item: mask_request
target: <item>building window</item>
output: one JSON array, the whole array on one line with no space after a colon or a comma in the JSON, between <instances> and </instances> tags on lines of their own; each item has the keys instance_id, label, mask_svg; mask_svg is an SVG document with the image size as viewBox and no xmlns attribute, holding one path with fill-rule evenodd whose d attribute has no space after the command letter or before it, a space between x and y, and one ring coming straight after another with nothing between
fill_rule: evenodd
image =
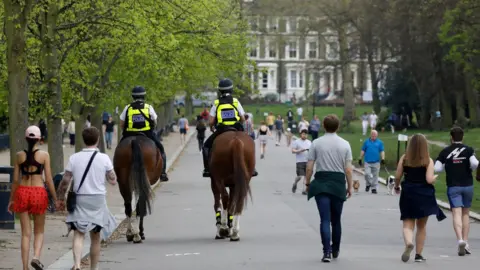
<instances>
[{"instance_id":1,"label":"building window","mask_svg":"<svg viewBox=\"0 0 480 270\"><path fill-rule=\"evenodd\" d=\"M290 73L290 88L297 88L297 71L295 70L291 70Z\"/></svg>"},{"instance_id":2,"label":"building window","mask_svg":"<svg viewBox=\"0 0 480 270\"><path fill-rule=\"evenodd\" d=\"M354 41L353 41L349 43L349 53L350 59L357 59L359 56L359 47L358 42Z\"/></svg>"},{"instance_id":3,"label":"building window","mask_svg":"<svg viewBox=\"0 0 480 270\"><path fill-rule=\"evenodd\" d=\"M268 17L267 22L267 27L268 31L273 32L277 31L278 28L277 23L277 18L275 17Z\"/></svg>"},{"instance_id":4,"label":"building window","mask_svg":"<svg viewBox=\"0 0 480 270\"><path fill-rule=\"evenodd\" d=\"M338 43L336 42L331 42L329 43L328 44L328 49L327 54L329 59L337 59L338 57Z\"/></svg>"},{"instance_id":5,"label":"building window","mask_svg":"<svg viewBox=\"0 0 480 270\"><path fill-rule=\"evenodd\" d=\"M255 42L251 42L253 43L250 43L250 57L255 58L258 56L257 45Z\"/></svg>"},{"instance_id":6,"label":"building window","mask_svg":"<svg viewBox=\"0 0 480 270\"><path fill-rule=\"evenodd\" d=\"M317 58L317 42L309 42L309 52L308 54L310 59L314 59Z\"/></svg>"},{"instance_id":7,"label":"building window","mask_svg":"<svg viewBox=\"0 0 480 270\"><path fill-rule=\"evenodd\" d=\"M258 18L254 17L250 17L252 18L249 18L249 22L250 28L252 31L258 31Z\"/></svg>"},{"instance_id":8,"label":"building window","mask_svg":"<svg viewBox=\"0 0 480 270\"><path fill-rule=\"evenodd\" d=\"M296 42L290 42L289 45L289 58L297 58L297 47Z\"/></svg>"},{"instance_id":9,"label":"building window","mask_svg":"<svg viewBox=\"0 0 480 270\"><path fill-rule=\"evenodd\" d=\"M267 48L268 53L268 57L271 58L276 58L276 44L274 42L270 41L268 44L268 50Z\"/></svg>"},{"instance_id":10,"label":"building window","mask_svg":"<svg viewBox=\"0 0 480 270\"><path fill-rule=\"evenodd\" d=\"M268 71L264 71L263 73L262 71L262 88L267 89L268 87Z\"/></svg>"},{"instance_id":11,"label":"building window","mask_svg":"<svg viewBox=\"0 0 480 270\"><path fill-rule=\"evenodd\" d=\"M288 22L289 28L289 32L296 32L297 30L297 22L296 18L292 17L294 18L289 18Z\"/></svg>"}]
</instances>

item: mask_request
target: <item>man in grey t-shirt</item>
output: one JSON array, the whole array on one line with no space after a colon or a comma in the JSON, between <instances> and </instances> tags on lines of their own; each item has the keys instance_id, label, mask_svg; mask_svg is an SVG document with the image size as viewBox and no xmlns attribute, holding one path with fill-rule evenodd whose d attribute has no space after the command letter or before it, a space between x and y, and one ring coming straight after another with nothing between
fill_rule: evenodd
<instances>
[{"instance_id":1,"label":"man in grey t-shirt","mask_svg":"<svg viewBox=\"0 0 480 270\"><path fill-rule=\"evenodd\" d=\"M323 126L326 132L324 136L322 136L312 142L308 155L306 182L308 189L308 199L315 197L321 220L320 230L323 247L323 262L330 262L332 258L337 258L339 255L341 236L341 218L344 201L352 195L352 153L350 145L347 141L337 135L336 132L338 129L340 122L336 115L327 115L323 121ZM313 173L314 164L316 168L315 179L309 183Z\"/></svg>"}]
</instances>

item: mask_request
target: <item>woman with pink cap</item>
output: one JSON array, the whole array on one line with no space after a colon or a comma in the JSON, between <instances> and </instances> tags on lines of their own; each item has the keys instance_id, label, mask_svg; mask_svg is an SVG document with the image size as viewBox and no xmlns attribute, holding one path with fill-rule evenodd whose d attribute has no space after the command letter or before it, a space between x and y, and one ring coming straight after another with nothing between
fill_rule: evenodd
<instances>
[{"instance_id":1,"label":"woman with pink cap","mask_svg":"<svg viewBox=\"0 0 480 270\"><path fill-rule=\"evenodd\" d=\"M56 202L56 193L52 177L50 165L50 158L48 153L37 148L37 144L41 138L41 130L36 126L31 126L27 128L25 135L28 146L28 149L17 153L14 166L14 174L12 188L8 207L8 211L17 213L20 219L22 235L21 244L21 253L24 270L30 269L28 263L29 257L30 241L32 229L31 228L30 215L34 216L34 255L30 265L37 270L45 268L39 259L43 245L45 219L45 215L48 205L48 195L44 186L43 173L50 192Z\"/></svg>"}]
</instances>

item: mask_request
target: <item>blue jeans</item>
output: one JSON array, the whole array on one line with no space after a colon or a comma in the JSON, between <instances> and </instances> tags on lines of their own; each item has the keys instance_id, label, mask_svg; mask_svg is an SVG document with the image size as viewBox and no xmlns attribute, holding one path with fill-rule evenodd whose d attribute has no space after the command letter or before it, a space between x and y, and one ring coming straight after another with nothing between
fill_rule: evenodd
<instances>
[{"instance_id":1,"label":"blue jeans","mask_svg":"<svg viewBox=\"0 0 480 270\"><path fill-rule=\"evenodd\" d=\"M324 253L330 253L333 251L339 251L340 247L341 237L342 232L341 223L341 217L343 206L344 201L339 198L329 194L322 193L315 196L315 198L320 216L320 233L322 241Z\"/></svg>"},{"instance_id":2,"label":"blue jeans","mask_svg":"<svg viewBox=\"0 0 480 270\"><path fill-rule=\"evenodd\" d=\"M106 132L105 134L105 138L107 145L111 146L112 142L112 140L113 132Z\"/></svg>"}]
</instances>

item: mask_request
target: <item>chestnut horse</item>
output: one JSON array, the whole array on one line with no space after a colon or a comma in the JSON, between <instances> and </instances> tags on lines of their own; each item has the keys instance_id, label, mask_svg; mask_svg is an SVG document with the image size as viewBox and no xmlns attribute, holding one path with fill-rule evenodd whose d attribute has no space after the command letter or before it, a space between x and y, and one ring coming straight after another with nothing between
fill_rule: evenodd
<instances>
[{"instance_id":1,"label":"chestnut horse","mask_svg":"<svg viewBox=\"0 0 480 270\"><path fill-rule=\"evenodd\" d=\"M216 137L213 144L210 163L211 181L211 187L214 197L214 210L216 214L216 223L217 231L215 239L222 239L229 237L231 241L237 241L240 239L239 232L239 221L247 199L247 195L251 193L249 185L255 166L255 145L253 139L243 131L229 130L221 134ZM229 192L226 191L228 186Z\"/></svg>"},{"instance_id":2,"label":"chestnut horse","mask_svg":"<svg viewBox=\"0 0 480 270\"><path fill-rule=\"evenodd\" d=\"M114 169L116 174L120 192L124 200L125 211L128 221L126 236L128 242L141 243L145 238L144 233L143 220L147 213L151 213L151 204L153 197L153 191L151 186L158 183L162 171L163 161L160 152L153 141L144 135L140 135L124 138L116 147L113 160ZM135 212L136 210L136 217L132 217L132 194L135 193L136 203ZM137 218L140 219L138 227L137 223Z\"/></svg>"}]
</instances>

